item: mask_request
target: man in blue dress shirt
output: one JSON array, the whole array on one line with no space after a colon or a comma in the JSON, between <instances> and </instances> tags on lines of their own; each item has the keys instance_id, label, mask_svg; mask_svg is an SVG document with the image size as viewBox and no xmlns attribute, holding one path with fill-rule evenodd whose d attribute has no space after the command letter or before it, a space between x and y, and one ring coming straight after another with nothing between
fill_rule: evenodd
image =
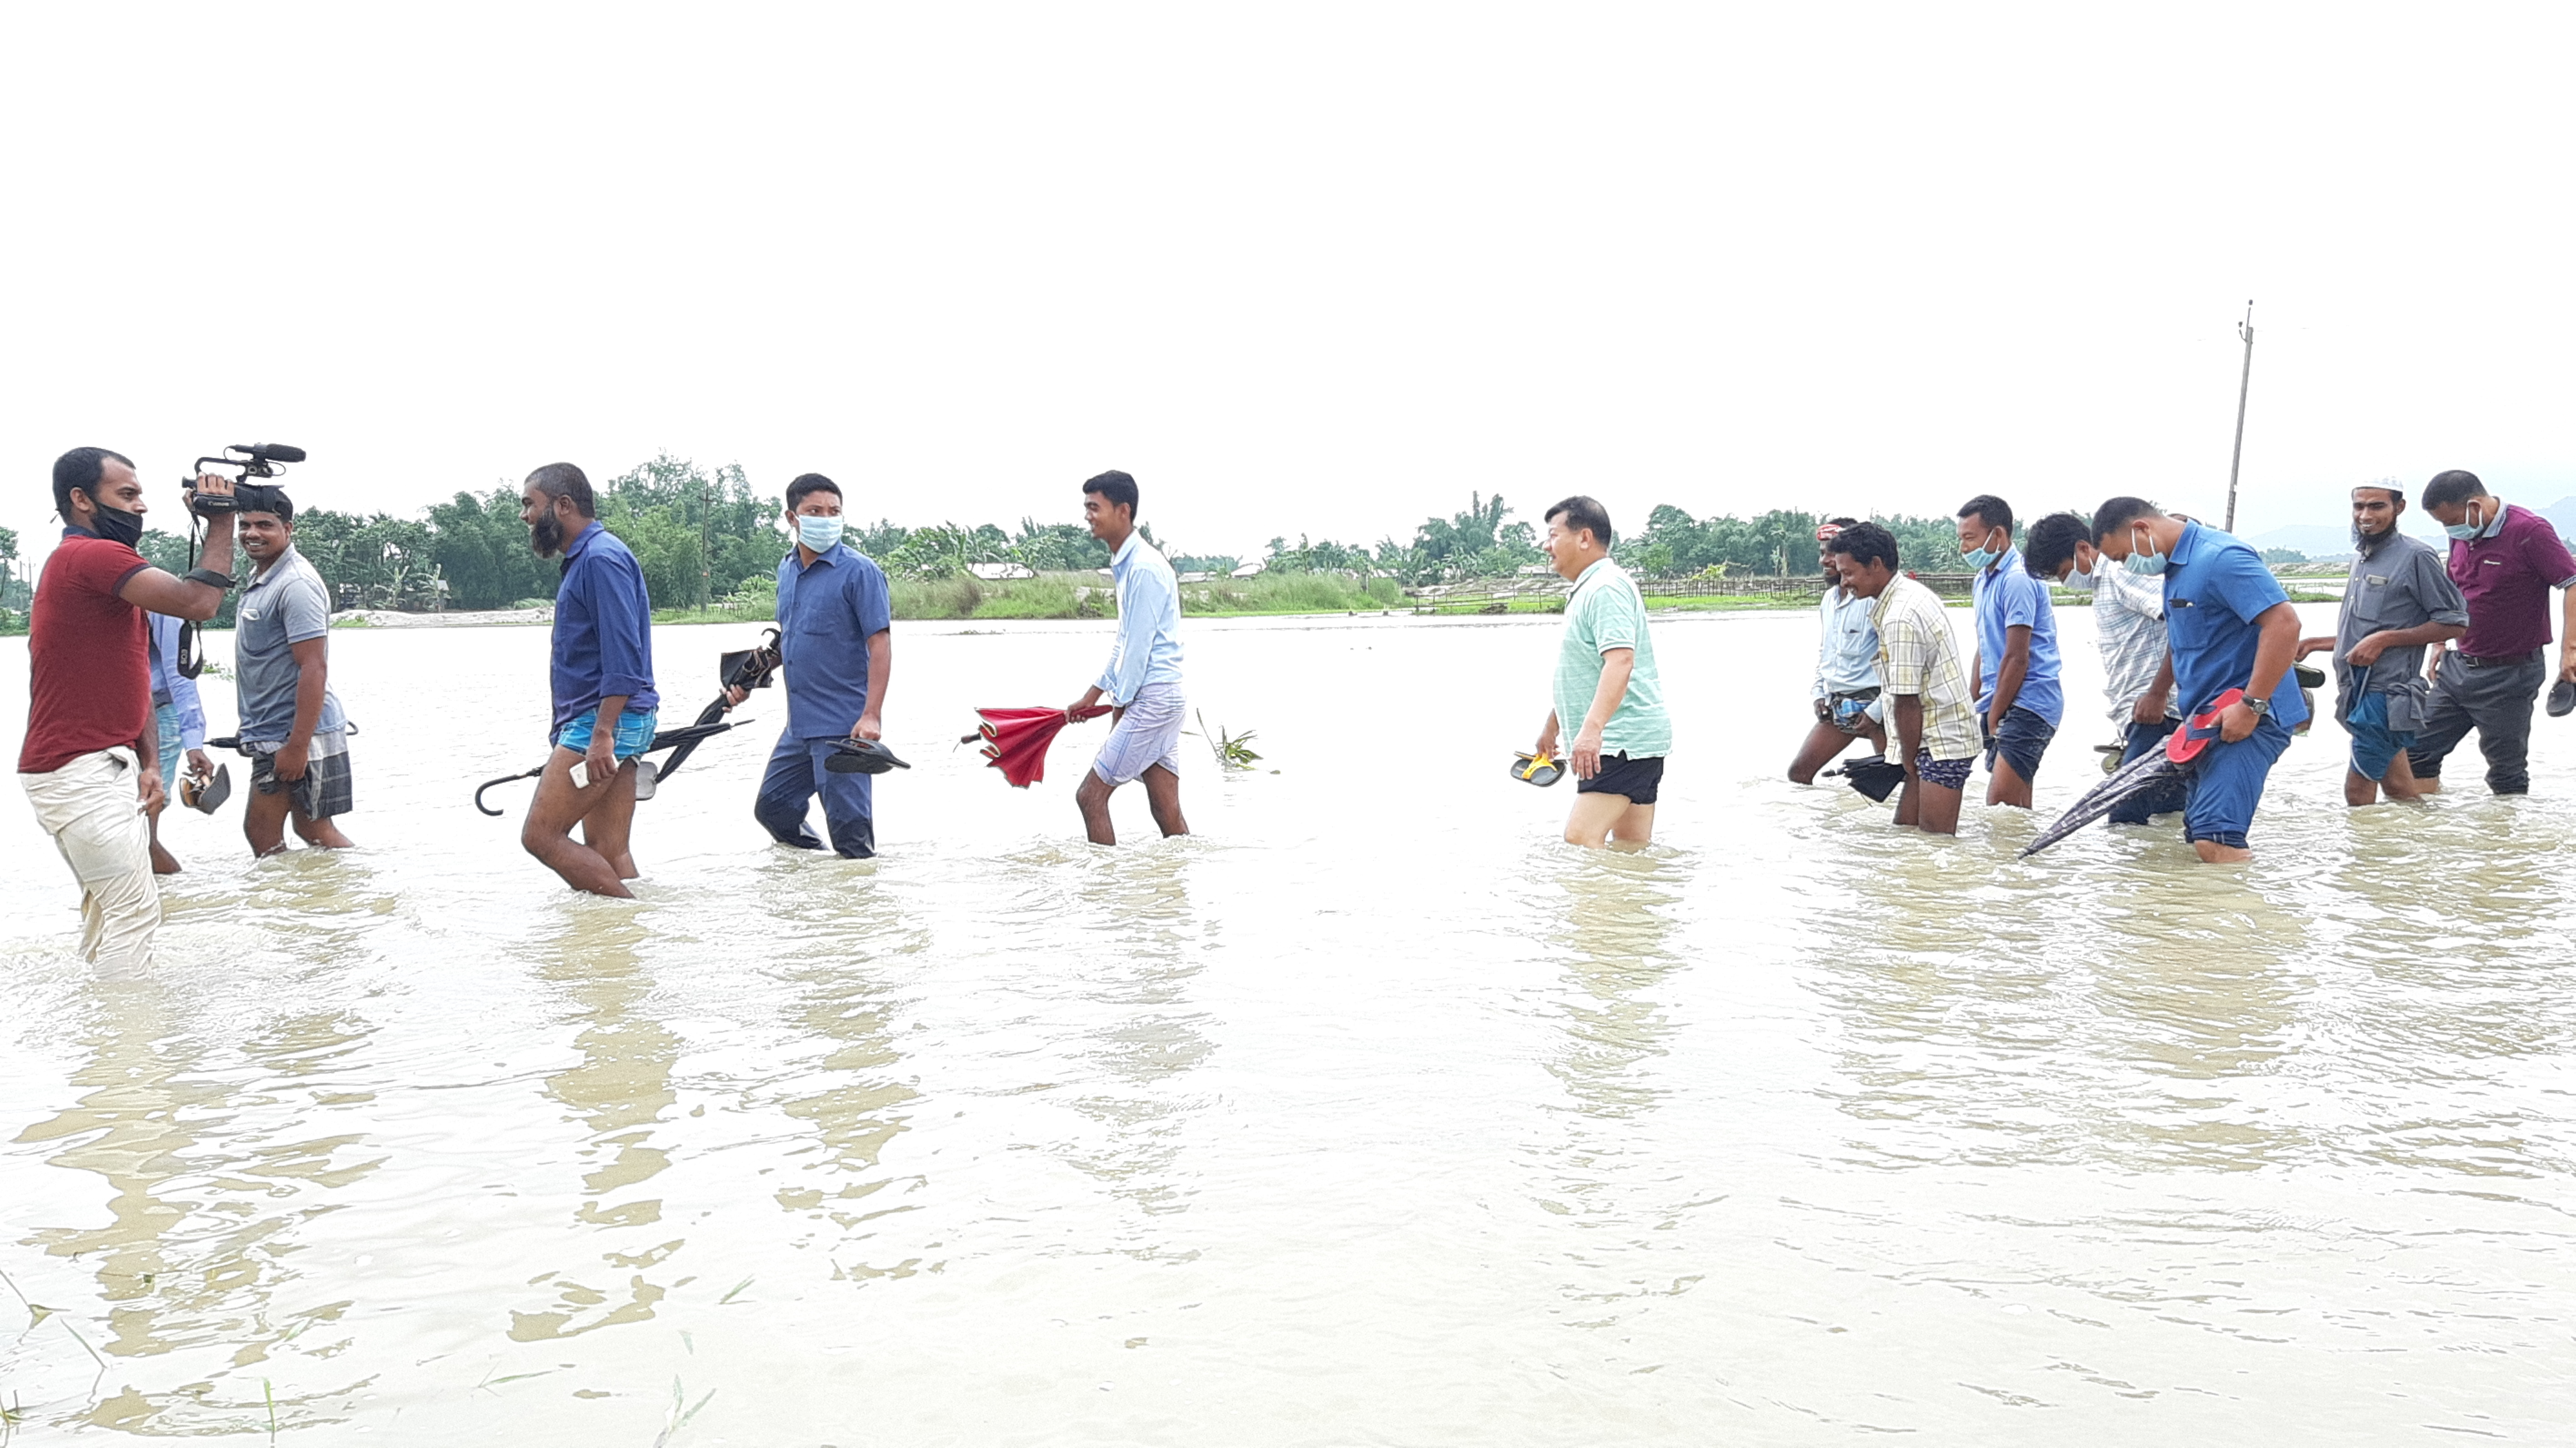
<instances>
[{"instance_id":1,"label":"man in blue dress shirt","mask_svg":"<svg viewBox=\"0 0 2576 1448\"><path fill-rule=\"evenodd\" d=\"M1117 843L1107 803L1114 789L1142 778L1154 820L1165 837L1189 833L1180 804L1178 745L1187 713L1181 690L1178 581L1168 562L1135 528L1138 488L1129 473L1111 470L1084 482L1084 517L1092 535L1112 548L1114 589L1119 611L1117 641L1104 673L1067 712L1086 710L1106 698L1116 709L1112 731L1076 794L1090 842L1105 845Z\"/></svg>"},{"instance_id":2,"label":"man in blue dress shirt","mask_svg":"<svg viewBox=\"0 0 2576 1448\"><path fill-rule=\"evenodd\" d=\"M890 591L879 565L843 544L843 497L836 483L819 473L796 477L786 491L786 506L797 541L777 572L777 616L789 714L762 781L753 813L779 843L809 850L823 847L806 823L810 803L820 793L832 848L845 859L874 857L871 775L832 772L823 767L846 739L882 739L882 707L891 672Z\"/></svg>"},{"instance_id":3,"label":"man in blue dress shirt","mask_svg":"<svg viewBox=\"0 0 2576 1448\"><path fill-rule=\"evenodd\" d=\"M597 521L593 491L581 469L567 462L537 468L523 484L522 513L536 554L563 558L552 636L552 749L523 827L522 846L576 889L603 896L632 897L625 881L638 875L629 847L639 761L654 737L658 701L652 672L650 603L641 569L630 550ZM582 842L569 837L576 822L583 828Z\"/></svg>"},{"instance_id":4,"label":"man in blue dress shirt","mask_svg":"<svg viewBox=\"0 0 2576 1448\"><path fill-rule=\"evenodd\" d=\"M2168 639L2168 663L2141 702L2141 714L2165 708L2169 686L2186 721L2208 711L2215 699L2230 689L2243 689L2243 698L2219 715L2219 735L2202 751L2187 781L2185 833L2203 862L2230 863L2251 859L2248 832L2270 770L2308 713L2299 689L2281 687L2301 638L2299 620L2280 585L2252 548L2227 533L2164 513L2140 498L2115 496L2093 514L2096 550L2134 573L2163 580Z\"/></svg>"}]
</instances>

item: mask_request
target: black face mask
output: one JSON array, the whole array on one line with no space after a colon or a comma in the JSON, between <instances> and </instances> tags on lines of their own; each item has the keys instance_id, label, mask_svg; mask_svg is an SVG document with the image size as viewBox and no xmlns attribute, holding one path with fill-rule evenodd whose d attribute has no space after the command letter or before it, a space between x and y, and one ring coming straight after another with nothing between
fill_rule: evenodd
<instances>
[{"instance_id":1,"label":"black face mask","mask_svg":"<svg viewBox=\"0 0 2576 1448\"><path fill-rule=\"evenodd\" d=\"M117 510L100 503L95 510L92 528L101 538L133 547L138 545L143 532L143 520L140 514Z\"/></svg>"}]
</instances>

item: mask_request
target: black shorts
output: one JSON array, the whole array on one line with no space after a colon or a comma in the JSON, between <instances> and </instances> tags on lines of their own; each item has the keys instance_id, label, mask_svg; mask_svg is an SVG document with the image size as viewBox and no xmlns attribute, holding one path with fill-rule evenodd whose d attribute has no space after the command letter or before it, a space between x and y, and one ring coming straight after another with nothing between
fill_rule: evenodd
<instances>
[{"instance_id":1,"label":"black shorts","mask_svg":"<svg viewBox=\"0 0 2576 1448\"><path fill-rule=\"evenodd\" d=\"M1602 756L1600 770L1592 778L1578 781L1577 793L1604 793L1624 796L1634 805L1656 804L1665 761L1663 756L1632 758L1622 753Z\"/></svg>"},{"instance_id":2,"label":"black shorts","mask_svg":"<svg viewBox=\"0 0 2576 1448\"><path fill-rule=\"evenodd\" d=\"M2010 765L2025 782L2033 780L2057 727L2026 707L2015 705L2008 709L2001 728L1986 736L1984 754L1989 773L1993 772L1999 758Z\"/></svg>"}]
</instances>

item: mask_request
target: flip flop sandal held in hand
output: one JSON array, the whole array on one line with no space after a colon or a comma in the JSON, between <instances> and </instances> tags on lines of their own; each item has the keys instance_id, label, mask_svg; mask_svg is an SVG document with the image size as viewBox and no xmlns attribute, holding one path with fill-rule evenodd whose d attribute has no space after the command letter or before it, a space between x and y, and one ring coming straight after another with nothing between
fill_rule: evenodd
<instances>
[{"instance_id":1,"label":"flip flop sandal held in hand","mask_svg":"<svg viewBox=\"0 0 2576 1448\"><path fill-rule=\"evenodd\" d=\"M841 774L856 773L870 775L883 774L897 768L909 769L910 765L893 754L881 741L846 738L834 741L837 750L825 762L826 771Z\"/></svg>"},{"instance_id":2,"label":"flip flop sandal held in hand","mask_svg":"<svg viewBox=\"0 0 2576 1448\"><path fill-rule=\"evenodd\" d=\"M206 777L186 776L179 782L182 804L211 816L229 799L232 787L228 764L217 763L212 774Z\"/></svg>"},{"instance_id":3,"label":"flip flop sandal held in hand","mask_svg":"<svg viewBox=\"0 0 2576 1448\"><path fill-rule=\"evenodd\" d=\"M2564 717L2576 711L2576 680L2562 680L2554 685L2548 696L2546 710L2550 717Z\"/></svg>"},{"instance_id":4,"label":"flip flop sandal held in hand","mask_svg":"<svg viewBox=\"0 0 2576 1448\"><path fill-rule=\"evenodd\" d=\"M1563 767L1550 756L1516 752L1510 770L1512 777L1523 782L1543 787L1553 785L1563 776Z\"/></svg>"}]
</instances>

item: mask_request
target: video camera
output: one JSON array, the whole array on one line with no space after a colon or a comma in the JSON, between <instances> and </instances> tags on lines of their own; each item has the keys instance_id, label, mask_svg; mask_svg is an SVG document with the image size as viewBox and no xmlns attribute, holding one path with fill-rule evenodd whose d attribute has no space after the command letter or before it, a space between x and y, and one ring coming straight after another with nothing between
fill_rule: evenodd
<instances>
[{"instance_id":1,"label":"video camera","mask_svg":"<svg viewBox=\"0 0 2576 1448\"><path fill-rule=\"evenodd\" d=\"M218 513L274 510L276 489L250 480L281 477L284 464L304 462L307 453L301 447L279 444L233 445L225 449L226 456L198 457L186 482L188 510L202 518ZM240 468L234 492L230 496L198 493L194 479L207 472L210 466Z\"/></svg>"}]
</instances>

